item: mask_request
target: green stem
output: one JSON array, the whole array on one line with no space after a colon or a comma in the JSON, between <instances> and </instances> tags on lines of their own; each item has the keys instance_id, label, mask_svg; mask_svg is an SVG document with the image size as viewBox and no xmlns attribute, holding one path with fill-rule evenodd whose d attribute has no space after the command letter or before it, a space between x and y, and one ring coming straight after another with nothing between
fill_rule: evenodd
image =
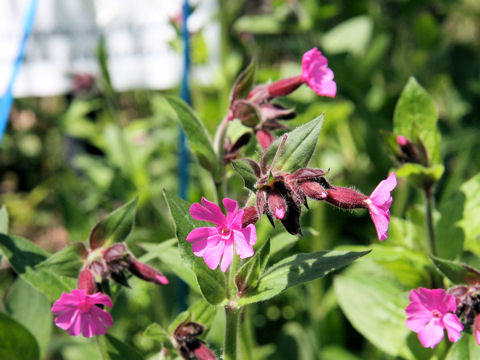
<instances>
[{"instance_id":1,"label":"green stem","mask_svg":"<svg viewBox=\"0 0 480 360\"><path fill-rule=\"evenodd\" d=\"M428 240L429 240L428 244L431 255L437 256L437 251L435 235L434 229L433 218L433 203L432 186L426 185L424 189L426 204L426 217L428 236Z\"/></svg>"},{"instance_id":2,"label":"green stem","mask_svg":"<svg viewBox=\"0 0 480 360\"><path fill-rule=\"evenodd\" d=\"M225 306L226 323L225 326L224 350L223 359L226 360L237 360L237 336L239 324L239 319L240 309L228 306Z\"/></svg>"},{"instance_id":3,"label":"green stem","mask_svg":"<svg viewBox=\"0 0 480 360\"><path fill-rule=\"evenodd\" d=\"M253 353L254 343L254 339L252 333L252 328L251 324L250 315L246 310L246 308L244 307L240 316L239 332L239 336L240 346L239 344L240 352L240 358L243 360L251 360L254 358Z\"/></svg>"},{"instance_id":4,"label":"green stem","mask_svg":"<svg viewBox=\"0 0 480 360\"><path fill-rule=\"evenodd\" d=\"M102 360L111 360L109 355L108 353L106 339L104 335L100 336L95 336L96 341L98 350L99 350L100 356Z\"/></svg>"}]
</instances>

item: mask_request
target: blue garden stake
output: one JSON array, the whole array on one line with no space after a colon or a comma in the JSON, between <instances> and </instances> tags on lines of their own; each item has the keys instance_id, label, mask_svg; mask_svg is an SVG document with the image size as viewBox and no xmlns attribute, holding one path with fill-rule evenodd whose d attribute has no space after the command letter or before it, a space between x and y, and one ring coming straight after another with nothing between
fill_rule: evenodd
<instances>
[{"instance_id":1,"label":"blue garden stake","mask_svg":"<svg viewBox=\"0 0 480 360\"><path fill-rule=\"evenodd\" d=\"M191 105L191 100L189 83L190 61L190 50L189 35L187 26L187 22L190 11L188 0L185 0L183 6L183 20L182 37L184 45L184 60L181 87L181 97L187 104ZM184 131L181 127L180 130L179 143L180 149L178 173L179 177L179 196L184 199L187 199L189 174L189 155L186 136ZM180 279L178 289L178 304L181 310L185 310L187 306L186 300L188 292L188 286Z\"/></svg>"},{"instance_id":2,"label":"blue garden stake","mask_svg":"<svg viewBox=\"0 0 480 360\"><path fill-rule=\"evenodd\" d=\"M0 101L0 145L3 138L6 128L13 100L13 86L17 77L24 55L28 38L32 30L38 3L38 0L31 0L27 11L24 26L24 31L19 48L18 53L13 65L13 70L7 87L3 96Z\"/></svg>"}]
</instances>

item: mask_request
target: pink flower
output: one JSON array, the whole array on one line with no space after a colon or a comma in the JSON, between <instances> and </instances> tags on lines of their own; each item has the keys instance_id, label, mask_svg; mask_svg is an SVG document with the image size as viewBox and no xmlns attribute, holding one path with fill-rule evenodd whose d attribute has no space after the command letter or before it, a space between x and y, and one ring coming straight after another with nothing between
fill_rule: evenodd
<instances>
[{"instance_id":1,"label":"pink flower","mask_svg":"<svg viewBox=\"0 0 480 360\"><path fill-rule=\"evenodd\" d=\"M327 60L317 48L313 48L304 54L302 60L302 72L301 79L316 93L322 96L335 97L337 89L336 83L333 81L334 75L332 70L328 66Z\"/></svg>"},{"instance_id":2,"label":"pink flower","mask_svg":"<svg viewBox=\"0 0 480 360\"><path fill-rule=\"evenodd\" d=\"M89 338L95 335L101 335L107 332L106 327L113 326L113 321L111 316L108 312L96 305L99 304L112 307L112 302L110 297L99 292L89 295L85 289L74 289L70 294L64 292L59 299L53 305L51 310L54 315L58 315L55 320L56 325L66 331L69 335L74 336L81 334L85 337Z\"/></svg>"},{"instance_id":3,"label":"pink flower","mask_svg":"<svg viewBox=\"0 0 480 360\"><path fill-rule=\"evenodd\" d=\"M190 207L190 213L193 218L200 221L208 221L216 225L212 227L202 227L192 230L185 240L192 242L192 251L196 256L203 257L207 265L211 269L216 269L220 263L220 269L225 273L233 258L234 246L238 255L243 258L251 257L254 253L252 245L256 243L257 238L255 226L251 224L242 229L242 221L244 210L239 210L237 202L228 198L223 199L223 203L227 212L226 217L222 212L219 206L203 198L201 199L202 205L195 203Z\"/></svg>"},{"instance_id":4,"label":"pink flower","mask_svg":"<svg viewBox=\"0 0 480 360\"><path fill-rule=\"evenodd\" d=\"M475 339L478 345L480 345L480 315L478 315L475 317L473 331Z\"/></svg>"},{"instance_id":5,"label":"pink flower","mask_svg":"<svg viewBox=\"0 0 480 360\"><path fill-rule=\"evenodd\" d=\"M380 182L371 194L369 198L365 200L367 206L371 217L374 223L379 240L381 241L387 239L387 232L390 219L390 213L389 209L392 202L392 198L390 192L394 189L397 184L395 173L395 171L384 180Z\"/></svg>"},{"instance_id":6,"label":"pink flower","mask_svg":"<svg viewBox=\"0 0 480 360\"><path fill-rule=\"evenodd\" d=\"M463 327L455 313L456 309L456 300L454 296L448 293L443 289L432 289L420 288L417 290L412 290L409 296L410 302L405 311L407 316L406 325L409 329L417 333L420 341L423 346L433 348L443 339L445 328L447 331L448 337L451 342L459 341Z\"/></svg>"}]
</instances>

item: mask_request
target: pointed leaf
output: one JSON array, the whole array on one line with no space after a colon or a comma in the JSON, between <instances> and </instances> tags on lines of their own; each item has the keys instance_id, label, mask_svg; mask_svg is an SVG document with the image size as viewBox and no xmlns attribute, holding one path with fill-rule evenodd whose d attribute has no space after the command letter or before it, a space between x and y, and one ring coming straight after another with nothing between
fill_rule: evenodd
<instances>
[{"instance_id":1,"label":"pointed leaf","mask_svg":"<svg viewBox=\"0 0 480 360\"><path fill-rule=\"evenodd\" d=\"M194 272L202 294L207 301L212 304L221 304L226 298L225 278L223 273L219 269L213 270L209 269L202 258L194 255L191 248L191 244L185 240L191 231L198 227L203 226L202 222L196 221L190 216L189 209L191 204L176 196L164 192L170 211L172 217L175 223L176 232L178 241L180 255L186 265Z\"/></svg>"},{"instance_id":2,"label":"pointed leaf","mask_svg":"<svg viewBox=\"0 0 480 360\"><path fill-rule=\"evenodd\" d=\"M306 167L314 152L324 119L324 113L322 115L307 123L296 128L288 134L288 137L274 165L274 169L292 173L301 168ZM264 161L267 166L271 165L282 139L278 138L266 151Z\"/></svg>"},{"instance_id":3,"label":"pointed leaf","mask_svg":"<svg viewBox=\"0 0 480 360\"><path fill-rule=\"evenodd\" d=\"M237 78L232 88L230 96L230 103L237 99L242 99L246 98L248 94L254 83L255 77L256 64L255 59L252 59L250 63L240 74Z\"/></svg>"},{"instance_id":4,"label":"pointed leaf","mask_svg":"<svg viewBox=\"0 0 480 360\"><path fill-rule=\"evenodd\" d=\"M23 360L27 359L36 360L40 357L38 345L32 334L19 323L5 313L0 312L0 359L5 360Z\"/></svg>"},{"instance_id":5,"label":"pointed leaf","mask_svg":"<svg viewBox=\"0 0 480 360\"><path fill-rule=\"evenodd\" d=\"M156 341L160 342L161 345L168 348L173 349L174 347L170 340L170 337L166 330L161 327L158 323L153 323L147 327L143 334L143 336L147 337Z\"/></svg>"},{"instance_id":6,"label":"pointed leaf","mask_svg":"<svg viewBox=\"0 0 480 360\"><path fill-rule=\"evenodd\" d=\"M84 261L87 255L87 249L83 243L78 242L70 245L52 255L34 267L37 269L47 270L59 275L77 278L82 267L83 267Z\"/></svg>"},{"instance_id":7,"label":"pointed leaf","mask_svg":"<svg viewBox=\"0 0 480 360\"><path fill-rule=\"evenodd\" d=\"M68 292L76 286L76 280L58 275L49 271L33 268L38 264L45 260L49 254L45 251L28 240L20 237L10 236L0 234L0 249L7 258L15 272L25 280L48 296L51 299L57 299L61 296L62 292Z\"/></svg>"},{"instance_id":8,"label":"pointed leaf","mask_svg":"<svg viewBox=\"0 0 480 360\"><path fill-rule=\"evenodd\" d=\"M244 305L269 299L289 288L314 279L322 277L333 271L349 264L358 258L363 256L369 253L369 251L361 252L339 251L323 251L307 254L299 254L291 256L268 268L259 280L257 287L243 297L238 300L239 305Z\"/></svg>"},{"instance_id":9,"label":"pointed leaf","mask_svg":"<svg viewBox=\"0 0 480 360\"><path fill-rule=\"evenodd\" d=\"M235 283L238 290L240 296L247 294L249 290L255 288L258 282L258 280L263 273L267 264L269 258L270 248L270 240L267 240L260 250L256 251L255 255L244 264L237 273L235 277Z\"/></svg>"},{"instance_id":10,"label":"pointed leaf","mask_svg":"<svg viewBox=\"0 0 480 360\"><path fill-rule=\"evenodd\" d=\"M211 139L203 124L196 115L189 105L182 100L176 97L167 96L166 99L177 115L178 120L182 126L188 139L190 147L196 156L201 166L218 177L218 162L213 147Z\"/></svg>"},{"instance_id":11,"label":"pointed leaf","mask_svg":"<svg viewBox=\"0 0 480 360\"><path fill-rule=\"evenodd\" d=\"M418 130L418 137L424 145L429 156L430 164L437 164L441 162L439 150L440 134L437 128L437 122L438 116L435 104L429 94L412 76L408 81L396 105L394 115L394 132L410 139L415 139Z\"/></svg>"},{"instance_id":12,"label":"pointed leaf","mask_svg":"<svg viewBox=\"0 0 480 360\"><path fill-rule=\"evenodd\" d=\"M183 322L187 320L199 323L205 327L207 332L210 327L216 314L217 309L218 308L201 299L192 305L185 311L179 314L175 319L169 326L168 331L169 334L173 334L176 328Z\"/></svg>"},{"instance_id":13,"label":"pointed leaf","mask_svg":"<svg viewBox=\"0 0 480 360\"><path fill-rule=\"evenodd\" d=\"M255 171L256 169L254 164L251 160L245 159L236 160L232 161L233 167L239 175L243 178L245 187L246 188L252 191L256 191L255 186L258 179Z\"/></svg>"},{"instance_id":14,"label":"pointed leaf","mask_svg":"<svg viewBox=\"0 0 480 360\"><path fill-rule=\"evenodd\" d=\"M39 345L40 355L41 359L46 354L53 326L53 317L51 311L51 304L49 300L44 294L37 290L21 278L18 278L10 288L5 303L5 307L7 311L12 317L26 328L34 337Z\"/></svg>"},{"instance_id":15,"label":"pointed leaf","mask_svg":"<svg viewBox=\"0 0 480 360\"><path fill-rule=\"evenodd\" d=\"M137 206L138 199L136 198L111 213L104 219L95 225L90 234L89 242L91 250L103 246L107 246L113 243L125 241L127 237L133 229L136 206Z\"/></svg>"},{"instance_id":16,"label":"pointed leaf","mask_svg":"<svg viewBox=\"0 0 480 360\"><path fill-rule=\"evenodd\" d=\"M476 284L480 283L480 271L466 264L454 261L442 259L438 258L439 257L430 256L431 260L439 272L446 277L455 284Z\"/></svg>"}]
</instances>

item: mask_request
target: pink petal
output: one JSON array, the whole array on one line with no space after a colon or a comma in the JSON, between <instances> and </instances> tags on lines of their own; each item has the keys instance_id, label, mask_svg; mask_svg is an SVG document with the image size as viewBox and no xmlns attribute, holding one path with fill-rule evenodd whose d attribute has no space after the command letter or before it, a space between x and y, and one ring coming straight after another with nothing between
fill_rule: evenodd
<instances>
[{"instance_id":1,"label":"pink petal","mask_svg":"<svg viewBox=\"0 0 480 360\"><path fill-rule=\"evenodd\" d=\"M93 318L94 317L100 319L105 325L109 327L113 326L113 319L110 313L102 309L97 306L93 306L95 307L92 307L90 312Z\"/></svg>"},{"instance_id":2,"label":"pink petal","mask_svg":"<svg viewBox=\"0 0 480 360\"><path fill-rule=\"evenodd\" d=\"M188 235L186 239L189 242L193 242L197 241L201 239L205 239L213 235L218 233L217 229L214 227L200 227L191 231Z\"/></svg>"},{"instance_id":3,"label":"pink petal","mask_svg":"<svg viewBox=\"0 0 480 360\"><path fill-rule=\"evenodd\" d=\"M78 312L78 315L73 318L72 325L67 329L65 329L69 335L77 336L78 335L81 333L81 319L83 315L82 313Z\"/></svg>"},{"instance_id":4,"label":"pink petal","mask_svg":"<svg viewBox=\"0 0 480 360\"><path fill-rule=\"evenodd\" d=\"M197 203L192 204L190 208L190 213L193 218L200 221L208 221L220 226L225 224L225 217L221 211L219 206L209 201L202 197L202 202L203 206Z\"/></svg>"},{"instance_id":5,"label":"pink petal","mask_svg":"<svg viewBox=\"0 0 480 360\"><path fill-rule=\"evenodd\" d=\"M448 313L443 316L442 320L445 327L447 331L448 337L451 342L455 342L459 340L461 336L461 331L463 330L463 326L456 315L452 313Z\"/></svg>"},{"instance_id":6,"label":"pink petal","mask_svg":"<svg viewBox=\"0 0 480 360\"><path fill-rule=\"evenodd\" d=\"M381 209L372 204L369 204L369 212L377 232L378 239L381 241L385 240L387 238L387 234L389 222L389 216Z\"/></svg>"},{"instance_id":7,"label":"pink petal","mask_svg":"<svg viewBox=\"0 0 480 360\"><path fill-rule=\"evenodd\" d=\"M220 262L220 260L223 254L225 246L225 242L223 241L219 241L217 246L210 248L207 249L209 250L204 252L203 257L208 267L213 270L217 268Z\"/></svg>"},{"instance_id":8,"label":"pink petal","mask_svg":"<svg viewBox=\"0 0 480 360\"><path fill-rule=\"evenodd\" d=\"M112 307L113 306L112 301L108 295L105 295L99 292L96 293L91 295L87 295L89 299L89 302L93 304L100 304L104 305L108 307Z\"/></svg>"},{"instance_id":9,"label":"pink petal","mask_svg":"<svg viewBox=\"0 0 480 360\"><path fill-rule=\"evenodd\" d=\"M227 214L227 225L230 225L235 218L237 214L238 210L238 202L229 198L224 198L223 201L222 201L225 207Z\"/></svg>"},{"instance_id":10,"label":"pink petal","mask_svg":"<svg viewBox=\"0 0 480 360\"><path fill-rule=\"evenodd\" d=\"M419 332L429 323L432 318L431 314L427 315L429 316L414 316L407 318L406 323L407 328L413 331L418 333Z\"/></svg>"},{"instance_id":11,"label":"pink petal","mask_svg":"<svg viewBox=\"0 0 480 360\"><path fill-rule=\"evenodd\" d=\"M424 347L428 347L433 348L443 339L444 334L443 327L436 322L432 321L424 327L418 334L418 337L421 343Z\"/></svg>"},{"instance_id":12,"label":"pink petal","mask_svg":"<svg viewBox=\"0 0 480 360\"><path fill-rule=\"evenodd\" d=\"M257 240L257 236L256 229L254 224L251 224L241 230L248 244L252 245L256 244Z\"/></svg>"},{"instance_id":13,"label":"pink petal","mask_svg":"<svg viewBox=\"0 0 480 360\"><path fill-rule=\"evenodd\" d=\"M324 96L335 97L337 88L336 89L336 84L333 80L334 75L332 70L327 67L328 65L327 60L315 47L305 53L302 60L302 81L306 82L318 95Z\"/></svg>"},{"instance_id":14,"label":"pink petal","mask_svg":"<svg viewBox=\"0 0 480 360\"><path fill-rule=\"evenodd\" d=\"M205 251L209 251L209 249L216 247L221 240L221 236L217 234L213 235L206 239L195 242L197 243L192 244L192 250L196 256L203 256Z\"/></svg>"},{"instance_id":15,"label":"pink petal","mask_svg":"<svg viewBox=\"0 0 480 360\"><path fill-rule=\"evenodd\" d=\"M242 259L250 257L254 254L254 250L245 237L243 232L238 230L234 230L234 240L235 244L236 252Z\"/></svg>"},{"instance_id":16,"label":"pink petal","mask_svg":"<svg viewBox=\"0 0 480 360\"><path fill-rule=\"evenodd\" d=\"M79 313L77 310L74 310L63 314L59 316L55 319L55 324L59 327L64 330L66 330L71 327Z\"/></svg>"},{"instance_id":17,"label":"pink petal","mask_svg":"<svg viewBox=\"0 0 480 360\"><path fill-rule=\"evenodd\" d=\"M222 272L226 272L226 271L231 263L233 258L234 251L233 241L230 241L229 243L225 245L225 248L223 256L221 263L220 268Z\"/></svg>"},{"instance_id":18,"label":"pink petal","mask_svg":"<svg viewBox=\"0 0 480 360\"><path fill-rule=\"evenodd\" d=\"M373 203L377 205L382 204L388 201L391 196L390 192L396 187L397 183L395 172L392 172L386 179L381 181L374 190L369 197Z\"/></svg>"},{"instance_id":19,"label":"pink petal","mask_svg":"<svg viewBox=\"0 0 480 360\"><path fill-rule=\"evenodd\" d=\"M94 334L93 328L89 317L85 314L81 318L80 325L81 323L81 332L83 336L89 338L93 336Z\"/></svg>"}]
</instances>

